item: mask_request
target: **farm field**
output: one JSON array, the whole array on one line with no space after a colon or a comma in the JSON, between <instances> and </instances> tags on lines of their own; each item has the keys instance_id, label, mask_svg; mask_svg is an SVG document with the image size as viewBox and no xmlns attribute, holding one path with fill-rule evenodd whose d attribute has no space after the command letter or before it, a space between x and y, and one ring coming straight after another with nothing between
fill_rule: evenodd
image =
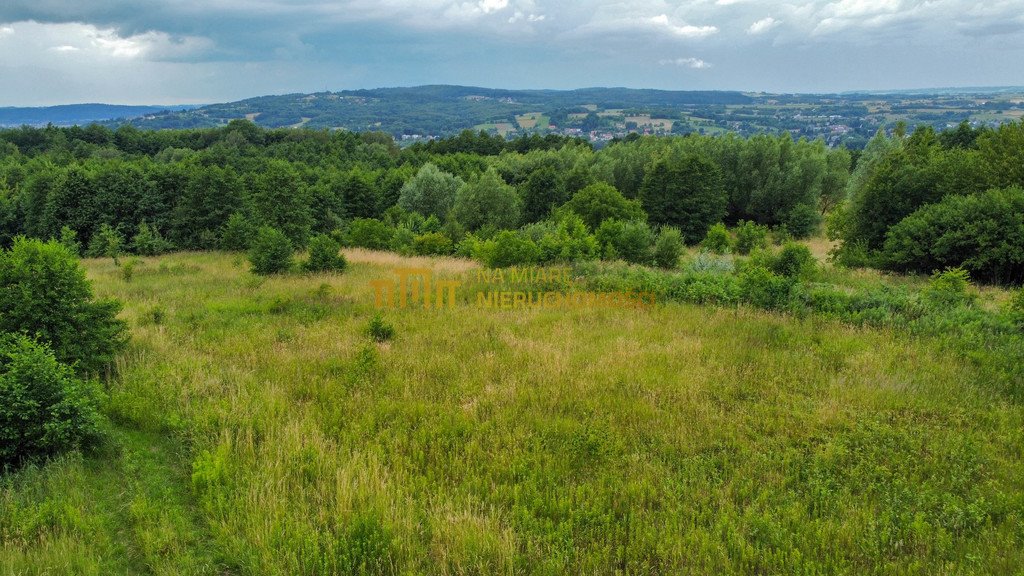
<instances>
[{"instance_id":1,"label":"farm field","mask_svg":"<svg viewBox=\"0 0 1024 576\"><path fill-rule=\"evenodd\" d=\"M108 441L98 453L68 456L3 477L0 486L0 574L633 574L786 573L1015 574L1024 563L1024 417L1018 400L989 388L977 364L924 337L749 309L664 303L649 309L481 310L467 294L454 309L387 309L381 315L396 330L392 339L377 343L365 331L376 310L373 283L400 268L429 268L439 278L475 279L477 264L454 258L413 258L364 250L346 250L350 268L341 275L253 276L239 253L181 253L142 259L129 283L109 259L84 261L98 294L122 300L132 339L108 387ZM878 284L879 276L832 272L832 280ZM998 302L1006 293L989 289L982 301ZM918 279L885 278L913 287Z\"/></svg>"}]
</instances>

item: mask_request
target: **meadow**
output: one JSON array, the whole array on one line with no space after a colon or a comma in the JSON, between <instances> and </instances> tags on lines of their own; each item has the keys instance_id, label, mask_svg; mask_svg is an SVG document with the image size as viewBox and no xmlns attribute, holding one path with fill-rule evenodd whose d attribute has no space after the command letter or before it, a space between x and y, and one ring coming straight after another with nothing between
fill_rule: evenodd
<instances>
[{"instance_id":1,"label":"meadow","mask_svg":"<svg viewBox=\"0 0 1024 576\"><path fill-rule=\"evenodd\" d=\"M129 277L108 259L83 261L99 295L121 299L132 340L106 387L107 440L96 453L68 455L0 478L0 574L1020 574L1024 561L1024 417L1019 398L993 385L975 356L950 352L947 342L895 328L858 326L823 317L667 301L648 309L480 310L467 297L453 309L375 309L372 283L400 267L430 267L439 278L472 275L477 263L454 258L414 258L350 248L344 274L255 277L242 254L195 252L143 258ZM866 273L831 271L830 280L858 287L898 282L915 291L924 283ZM375 340L366 329L378 312L394 329L394 338ZM1007 292L987 288L980 306L999 307Z\"/></svg>"}]
</instances>

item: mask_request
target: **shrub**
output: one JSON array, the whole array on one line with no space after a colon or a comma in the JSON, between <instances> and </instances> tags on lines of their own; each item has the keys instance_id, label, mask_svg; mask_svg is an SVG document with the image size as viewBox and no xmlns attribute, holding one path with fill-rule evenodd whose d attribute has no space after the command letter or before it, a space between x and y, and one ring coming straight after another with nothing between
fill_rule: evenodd
<instances>
[{"instance_id":1,"label":"shrub","mask_svg":"<svg viewBox=\"0 0 1024 576\"><path fill-rule=\"evenodd\" d=\"M428 256L435 255L447 255L451 253L453 248L452 240L445 235L439 232L430 232L416 237L413 242L413 251L418 255L424 255Z\"/></svg>"},{"instance_id":2,"label":"shrub","mask_svg":"<svg viewBox=\"0 0 1024 576\"><path fill-rule=\"evenodd\" d=\"M945 309L971 303L973 298L968 291L971 285L969 273L965 270L960 268L951 268L941 272L935 272L932 276L928 285L922 293L925 303L937 309Z\"/></svg>"},{"instance_id":3,"label":"shrub","mask_svg":"<svg viewBox=\"0 0 1024 576\"><path fill-rule=\"evenodd\" d=\"M709 228L708 232L702 243L703 248L713 253L720 254L724 254L730 251L731 245L731 238L728 230L724 224L718 223Z\"/></svg>"},{"instance_id":4,"label":"shrub","mask_svg":"<svg viewBox=\"0 0 1024 576\"><path fill-rule=\"evenodd\" d=\"M634 221L624 223L622 233L615 248L621 258L628 262L638 264L651 264L653 257L652 249L655 239L654 234L645 222Z\"/></svg>"},{"instance_id":5,"label":"shrub","mask_svg":"<svg viewBox=\"0 0 1024 576\"><path fill-rule=\"evenodd\" d=\"M367 326L366 333L377 342L385 342L391 340L395 334L395 327L384 319L381 314L377 313L372 317Z\"/></svg>"},{"instance_id":6,"label":"shrub","mask_svg":"<svg viewBox=\"0 0 1024 576\"><path fill-rule=\"evenodd\" d=\"M732 274L737 269L733 257L727 255L719 256L713 255L706 251L701 251L696 257L687 264L686 270L693 273L728 274Z\"/></svg>"},{"instance_id":7,"label":"shrub","mask_svg":"<svg viewBox=\"0 0 1024 576\"><path fill-rule=\"evenodd\" d=\"M232 252L243 252L252 247L252 243L256 236L256 225L240 213L236 212L229 216L220 231L220 249Z\"/></svg>"},{"instance_id":8,"label":"shrub","mask_svg":"<svg viewBox=\"0 0 1024 576\"><path fill-rule=\"evenodd\" d=\"M139 264L140 260L132 258L124 262L120 265L121 274L124 281L130 283L134 277L134 273L135 267Z\"/></svg>"},{"instance_id":9,"label":"shrub","mask_svg":"<svg viewBox=\"0 0 1024 576\"><path fill-rule=\"evenodd\" d=\"M1008 304L1008 309L1011 319L1020 327L1024 328L1024 288L1017 289Z\"/></svg>"},{"instance_id":10,"label":"shrub","mask_svg":"<svg viewBox=\"0 0 1024 576\"><path fill-rule=\"evenodd\" d=\"M536 263L540 255L540 250L534 242L513 231L501 231L493 239L482 242L478 247L477 257L481 259L485 265L491 268L499 268Z\"/></svg>"},{"instance_id":11,"label":"shrub","mask_svg":"<svg viewBox=\"0 0 1024 576\"><path fill-rule=\"evenodd\" d=\"M816 262L808 247L800 244L792 243L788 243L783 248L777 256L773 259L772 268L774 272L783 276L791 278L806 278L815 272Z\"/></svg>"},{"instance_id":12,"label":"shrub","mask_svg":"<svg viewBox=\"0 0 1024 576\"><path fill-rule=\"evenodd\" d=\"M98 232L95 234L90 242L87 255L94 258L105 257L113 258L115 264L118 264L118 257L121 252L123 244L123 239L120 233L118 232L108 224L103 224Z\"/></svg>"},{"instance_id":13,"label":"shrub","mask_svg":"<svg viewBox=\"0 0 1024 576\"><path fill-rule=\"evenodd\" d=\"M416 175L405 183L401 188L398 205L405 210L419 213L425 216L431 216L444 217L452 207L457 192L464 183L461 179L441 170L434 164L426 163L419 170Z\"/></svg>"},{"instance_id":14,"label":"shrub","mask_svg":"<svg viewBox=\"0 0 1024 576\"><path fill-rule=\"evenodd\" d=\"M252 242L257 232L257 227L253 224L241 214L233 213L221 229L220 242L220 246L223 250L240 252L250 250Z\"/></svg>"},{"instance_id":15,"label":"shrub","mask_svg":"<svg viewBox=\"0 0 1024 576\"><path fill-rule=\"evenodd\" d=\"M258 232L250 250L249 257L253 273L260 275L268 275L286 272L291 269L293 263L292 259L293 249L291 241L279 230L269 227L261 227Z\"/></svg>"},{"instance_id":16,"label":"shrub","mask_svg":"<svg viewBox=\"0 0 1024 576\"><path fill-rule=\"evenodd\" d=\"M0 332L22 333L50 346L58 361L71 365L83 372L97 372L114 359L114 355L126 344L126 324L116 318L121 305L113 300L94 301L91 286L77 259L62 245L54 241L46 242L16 237L10 250L0 252Z\"/></svg>"},{"instance_id":17,"label":"shrub","mask_svg":"<svg viewBox=\"0 0 1024 576\"><path fill-rule=\"evenodd\" d=\"M0 469L16 467L24 463L92 445L99 439L99 415L97 409L97 394L74 376L72 369L58 361L50 349L24 336L0 333Z\"/></svg>"},{"instance_id":18,"label":"shrub","mask_svg":"<svg viewBox=\"0 0 1024 576\"><path fill-rule=\"evenodd\" d=\"M780 310L785 308L788 303L792 284L791 280L783 276L778 275L772 271L762 266L752 266L743 271L740 277L740 289L744 301L756 307L771 310Z\"/></svg>"},{"instance_id":19,"label":"shrub","mask_svg":"<svg viewBox=\"0 0 1024 576\"><path fill-rule=\"evenodd\" d=\"M341 247L337 241L325 234L320 234L312 237L309 243L309 258L302 264L305 270L311 272L343 272L347 266L347 262L345 258L340 252Z\"/></svg>"},{"instance_id":20,"label":"shrub","mask_svg":"<svg viewBox=\"0 0 1024 576\"><path fill-rule=\"evenodd\" d=\"M735 230L736 238L735 245L735 249L738 254L745 255L750 254L754 249L767 247L768 228L749 221L740 221Z\"/></svg>"},{"instance_id":21,"label":"shrub","mask_svg":"<svg viewBox=\"0 0 1024 576\"><path fill-rule=\"evenodd\" d=\"M77 233L68 226L63 226L61 229L58 241L62 245L73 255L77 257L81 255L82 246L77 237Z\"/></svg>"},{"instance_id":22,"label":"shrub","mask_svg":"<svg viewBox=\"0 0 1024 576\"><path fill-rule=\"evenodd\" d=\"M925 273L950 267L961 267L979 280L1011 284L1024 282L1024 206L1024 188L1003 189L970 196L948 196L939 203L925 206L904 219L889 229L882 253L882 265L896 271Z\"/></svg>"},{"instance_id":23,"label":"shrub","mask_svg":"<svg viewBox=\"0 0 1024 576\"><path fill-rule=\"evenodd\" d=\"M599 250L598 242L590 233L580 217L573 212L563 214L557 225L551 226L535 225L533 229L545 231L537 244L540 251L538 261L545 262L561 261L566 262L574 262L593 259L597 257Z\"/></svg>"},{"instance_id":24,"label":"shrub","mask_svg":"<svg viewBox=\"0 0 1024 576\"><path fill-rule=\"evenodd\" d=\"M348 233L348 242L350 246L361 247L376 250L386 250L390 248L394 234L393 229L380 220L372 219L356 218L350 225Z\"/></svg>"},{"instance_id":25,"label":"shrub","mask_svg":"<svg viewBox=\"0 0 1024 576\"><path fill-rule=\"evenodd\" d=\"M818 211L814 206L807 204L798 204L787 215L783 224L788 232L795 238L801 239L809 237L817 231L822 221L822 217Z\"/></svg>"},{"instance_id":26,"label":"shrub","mask_svg":"<svg viewBox=\"0 0 1024 576\"><path fill-rule=\"evenodd\" d=\"M564 206L571 211L580 216L586 225L592 230L598 228L600 223L610 218L626 221L647 219L639 201L626 199L615 187L607 183L599 182L588 186L577 192Z\"/></svg>"},{"instance_id":27,"label":"shrub","mask_svg":"<svg viewBox=\"0 0 1024 576\"><path fill-rule=\"evenodd\" d=\"M681 233L678 229L670 227L664 227L660 232L654 246L653 259L655 264L659 267L667 269L674 269L678 266L680 257L683 250L683 242Z\"/></svg>"},{"instance_id":28,"label":"shrub","mask_svg":"<svg viewBox=\"0 0 1024 576\"><path fill-rule=\"evenodd\" d=\"M413 247L416 236L415 232L411 229L405 226L397 226L393 231L390 248L393 251L403 255L413 255Z\"/></svg>"},{"instance_id":29,"label":"shrub","mask_svg":"<svg viewBox=\"0 0 1024 576\"><path fill-rule=\"evenodd\" d=\"M135 253L146 256L156 256L168 252L171 248L171 244L164 239L157 228L143 221L139 225L137 234L132 238L132 248Z\"/></svg>"}]
</instances>

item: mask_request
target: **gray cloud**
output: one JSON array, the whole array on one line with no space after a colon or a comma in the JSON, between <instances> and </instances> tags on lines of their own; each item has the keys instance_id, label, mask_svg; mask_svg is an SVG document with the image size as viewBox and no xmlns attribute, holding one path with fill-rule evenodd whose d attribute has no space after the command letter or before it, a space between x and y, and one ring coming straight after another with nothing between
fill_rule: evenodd
<instances>
[{"instance_id":1,"label":"gray cloud","mask_svg":"<svg viewBox=\"0 0 1024 576\"><path fill-rule=\"evenodd\" d=\"M439 82L472 83L511 87L568 87L588 85L630 85L669 88L719 88L809 90L966 84L1023 84L1024 0L816 0L807 2L755 0L582 0L571 2L544 0L152 0L143 4L127 0L5 0L0 6L0 61L6 82L0 85L0 103L28 103L54 98L65 101L101 98L107 84L123 87L111 93L144 102L162 93L175 100L217 100L271 92ZM45 72L63 80L43 91L36 80ZM948 51L947 63L936 60Z\"/></svg>"}]
</instances>

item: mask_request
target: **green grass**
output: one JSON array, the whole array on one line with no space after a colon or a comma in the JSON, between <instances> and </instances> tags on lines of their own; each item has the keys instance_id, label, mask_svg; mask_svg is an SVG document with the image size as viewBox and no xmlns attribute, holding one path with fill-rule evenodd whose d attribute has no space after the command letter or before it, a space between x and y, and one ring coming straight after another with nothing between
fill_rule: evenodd
<instances>
[{"instance_id":1,"label":"green grass","mask_svg":"<svg viewBox=\"0 0 1024 576\"><path fill-rule=\"evenodd\" d=\"M976 365L929 340L810 318L670 303L647 310L397 310L383 312L395 336L378 344L365 330L376 312L370 280L387 278L400 257L359 252L346 274L255 278L236 254L179 254L145 259L128 284L109 261L86 261L98 293L123 299L133 338L109 387L110 442L97 454L68 457L7 476L0 485L0 574L626 574L1018 574L1024 562L1024 418L1020 405L990 389ZM423 259L443 276L465 271L466 263Z\"/></svg>"}]
</instances>

